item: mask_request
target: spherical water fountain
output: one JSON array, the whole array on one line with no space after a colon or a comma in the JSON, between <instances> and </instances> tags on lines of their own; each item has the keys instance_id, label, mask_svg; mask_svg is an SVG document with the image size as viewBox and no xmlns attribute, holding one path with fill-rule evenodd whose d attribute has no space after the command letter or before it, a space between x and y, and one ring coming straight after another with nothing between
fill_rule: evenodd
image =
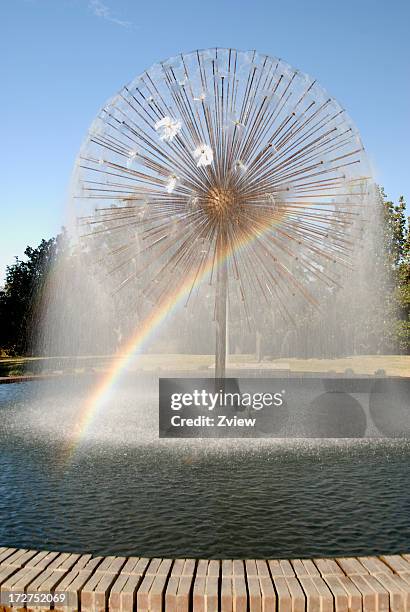
<instances>
[{"instance_id":1,"label":"spherical water fountain","mask_svg":"<svg viewBox=\"0 0 410 612\"><path fill-rule=\"evenodd\" d=\"M215 369L217 379L225 375L228 303L245 326L254 324L262 304L290 322L301 302L319 308L318 291L342 286L369 203L368 168L359 134L343 109L314 80L280 60L256 53L224 49L211 49L178 56L155 65L134 80L106 104L92 126L78 159L78 174L74 190L79 199L76 210L80 217L80 234L107 273L105 280L116 292L131 284L140 301L147 304L145 317L150 317L153 308L160 310L183 295L186 306L195 301L200 285L208 284L214 305L209 309L216 322Z\"/></svg>"}]
</instances>

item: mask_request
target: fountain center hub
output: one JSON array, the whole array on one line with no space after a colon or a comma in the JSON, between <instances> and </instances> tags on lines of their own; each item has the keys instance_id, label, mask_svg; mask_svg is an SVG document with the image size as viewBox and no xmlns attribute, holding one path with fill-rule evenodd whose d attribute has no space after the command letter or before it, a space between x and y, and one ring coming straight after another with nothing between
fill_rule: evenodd
<instances>
[{"instance_id":1,"label":"fountain center hub","mask_svg":"<svg viewBox=\"0 0 410 612\"><path fill-rule=\"evenodd\" d=\"M220 186L211 188L208 192L206 197L208 213L214 217L221 218L225 218L230 217L239 210L241 202L238 192L234 189L230 187L218 187Z\"/></svg>"}]
</instances>

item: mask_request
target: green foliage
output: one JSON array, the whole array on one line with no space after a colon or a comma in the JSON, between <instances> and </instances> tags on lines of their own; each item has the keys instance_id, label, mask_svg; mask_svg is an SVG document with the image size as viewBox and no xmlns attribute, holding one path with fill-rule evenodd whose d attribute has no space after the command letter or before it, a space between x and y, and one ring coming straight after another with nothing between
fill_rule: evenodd
<instances>
[{"instance_id":1,"label":"green foliage","mask_svg":"<svg viewBox=\"0 0 410 612\"><path fill-rule=\"evenodd\" d=\"M29 354L31 349L32 328L36 326L39 308L47 277L56 258L67 245L66 235L64 231L56 237L49 240L44 240L35 248L28 246L24 252L26 259L22 260L17 257L15 263L7 267L4 287L0 292L0 347L10 355Z\"/></svg>"},{"instance_id":2,"label":"green foliage","mask_svg":"<svg viewBox=\"0 0 410 612\"><path fill-rule=\"evenodd\" d=\"M409 219L405 215L406 208L404 197L400 197L397 205L387 200L383 189L380 189L383 200L384 226L384 250L385 264L389 270L391 291L386 291L384 308L387 316L391 321L390 335L391 349L410 354L410 234Z\"/></svg>"},{"instance_id":3,"label":"green foliage","mask_svg":"<svg viewBox=\"0 0 410 612\"><path fill-rule=\"evenodd\" d=\"M391 201L386 200L386 196L382 187L380 193L383 199L384 229L384 242L386 258L386 263L394 270L402 263L405 257L405 252L408 248L409 242L408 227L406 223L405 210L406 208L403 195L399 199L399 203L396 205Z\"/></svg>"}]
</instances>

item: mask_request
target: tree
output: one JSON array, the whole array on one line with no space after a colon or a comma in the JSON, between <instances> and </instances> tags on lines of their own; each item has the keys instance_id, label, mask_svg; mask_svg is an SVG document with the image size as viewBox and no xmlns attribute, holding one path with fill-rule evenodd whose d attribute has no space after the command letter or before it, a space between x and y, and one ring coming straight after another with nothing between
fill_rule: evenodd
<instances>
[{"instance_id":1,"label":"tree","mask_svg":"<svg viewBox=\"0 0 410 612\"><path fill-rule=\"evenodd\" d=\"M384 220L384 243L385 255L384 260L387 267L390 281L386 293L385 308L387 316L390 316L392 322L391 329L391 340L393 349L406 353L410 353L410 235L409 218L405 218L406 203L401 195L397 205L387 200L383 189L380 189L383 200Z\"/></svg>"},{"instance_id":2,"label":"tree","mask_svg":"<svg viewBox=\"0 0 410 612\"><path fill-rule=\"evenodd\" d=\"M32 331L36 324L36 318L38 314L38 307L44 288L46 280L52 265L61 251L67 248L67 239L64 229L58 236L47 240L43 239L39 245L35 248L28 246L24 252L27 259L23 260L16 257L15 263L7 267L6 272L5 286L0 292L0 346L11 354L23 354L30 353L31 347Z\"/></svg>"},{"instance_id":3,"label":"tree","mask_svg":"<svg viewBox=\"0 0 410 612\"><path fill-rule=\"evenodd\" d=\"M386 195L383 188L379 190L383 199L384 225L384 238L386 254L386 262L394 272L405 257L406 244L408 244L408 228L406 225L405 211L406 207L403 196L400 196L397 206L391 201L386 200Z\"/></svg>"}]
</instances>

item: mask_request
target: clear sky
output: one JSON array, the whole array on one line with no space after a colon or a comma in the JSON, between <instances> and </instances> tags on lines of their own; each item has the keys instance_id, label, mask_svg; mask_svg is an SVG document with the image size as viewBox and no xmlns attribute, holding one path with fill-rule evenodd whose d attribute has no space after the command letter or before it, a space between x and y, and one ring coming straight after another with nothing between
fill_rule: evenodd
<instances>
[{"instance_id":1,"label":"clear sky","mask_svg":"<svg viewBox=\"0 0 410 612\"><path fill-rule=\"evenodd\" d=\"M57 233L63 222L70 176L74 160L90 123L102 105L126 83L153 63L183 51L216 46L253 49L282 58L301 70L312 75L346 108L358 127L373 164L376 177L391 198L410 197L409 143L410 139L410 2L404 0L172 0L1 0L0 5L0 73L2 118L0 148L1 163L0 222L0 281L15 255L21 256L27 243L33 246Z\"/></svg>"}]
</instances>

